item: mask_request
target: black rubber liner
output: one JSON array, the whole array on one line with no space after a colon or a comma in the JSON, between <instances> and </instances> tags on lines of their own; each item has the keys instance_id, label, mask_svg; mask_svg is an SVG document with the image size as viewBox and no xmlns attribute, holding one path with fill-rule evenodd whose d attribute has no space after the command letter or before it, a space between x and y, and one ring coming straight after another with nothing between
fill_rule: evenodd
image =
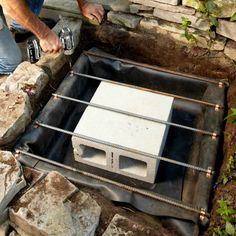
<instances>
[{"instance_id":1,"label":"black rubber liner","mask_svg":"<svg viewBox=\"0 0 236 236\"><path fill-rule=\"evenodd\" d=\"M208 205L212 184L213 177L208 177L203 173L161 161L158 171L156 181L153 185L111 173L95 168L77 163L73 159L73 153L70 136L54 131L32 125L25 133L19 142L17 147L52 160L126 184L154 192L162 195L208 211ZM225 92L225 87L220 88L217 84L191 77L152 69L119 61L100 56L107 54L97 49L91 49L90 52L96 52L99 56L91 55L85 52L79 58L73 67L74 71L134 85L170 93L217 104L224 106ZM152 199L120 188L71 171L66 170L23 155L20 160L26 165L43 170L58 170L72 180L80 184L95 188L108 198L114 201L128 203L140 210L153 215L162 216L171 221L182 235L196 235L196 227L199 222L199 214ZM164 151L162 156L172 158L172 159L206 168L210 167L214 169L220 139L213 140L211 136L199 134L194 132L170 126ZM172 122L214 132L221 132L224 109L217 111L211 107L181 100L175 98ZM77 124L86 106L74 102L51 98L39 115L36 120L50 125L73 131ZM90 101L100 82L68 74L55 93L83 100Z\"/></svg>"}]
</instances>

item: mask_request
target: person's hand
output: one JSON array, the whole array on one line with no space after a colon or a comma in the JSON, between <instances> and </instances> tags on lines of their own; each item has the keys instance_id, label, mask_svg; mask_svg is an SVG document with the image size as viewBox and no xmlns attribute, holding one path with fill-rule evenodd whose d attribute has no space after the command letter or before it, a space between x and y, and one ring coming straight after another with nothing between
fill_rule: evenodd
<instances>
[{"instance_id":1,"label":"person's hand","mask_svg":"<svg viewBox=\"0 0 236 236\"><path fill-rule=\"evenodd\" d=\"M63 47L61 42L58 36L53 31L49 30L47 34L42 38L38 39L40 40L40 45L43 51L45 52L54 53L61 52L63 51Z\"/></svg>"},{"instance_id":2,"label":"person's hand","mask_svg":"<svg viewBox=\"0 0 236 236\"><path fill-rule=\"evenodd\" d=\"M82 14L86 17L91 20L96 20L100 23L102 22L105 12L102 5L90 3L84 3L81 7Z\"/></svg>"}]
</instances>

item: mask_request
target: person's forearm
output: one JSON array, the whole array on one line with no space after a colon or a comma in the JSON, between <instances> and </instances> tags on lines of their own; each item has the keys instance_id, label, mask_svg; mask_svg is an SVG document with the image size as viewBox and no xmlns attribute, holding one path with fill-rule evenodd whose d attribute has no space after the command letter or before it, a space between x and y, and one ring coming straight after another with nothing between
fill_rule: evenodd
<instances>
[{"instance_id":1,"label":"person's forearm","mask_svg":"<svg viewBox=\"0 0 236 236\"><path fill-rule=\"evenodd\" d=\"M29 8L26 4L24 0L2 0L2 5L4 9L11 18L15 20L23 26L33 33L39 38L45 38L49 32L50 30Z\"/></svg>"}]
</instances>

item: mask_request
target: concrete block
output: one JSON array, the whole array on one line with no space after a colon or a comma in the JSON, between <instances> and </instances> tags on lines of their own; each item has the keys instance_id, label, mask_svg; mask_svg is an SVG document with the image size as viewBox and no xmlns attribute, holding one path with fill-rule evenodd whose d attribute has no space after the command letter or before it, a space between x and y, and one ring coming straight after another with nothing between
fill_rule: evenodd
<instances>
[{"instance_id":1,"label":"concrete block","mask_svg":"<svg viewBox=\"0 0 236 236\"><path fill-rule=\"evenodd\" d=\"M72 144L74 148L75 160L81 162L104 169L148 182L154 182L157 169L159 164L159 160L143 155L137 155L133 150L154 155L161 155L164 147L166 138L168 131L168 126L158 123L110 111L91 107L87 107L74 132L84 136L93 138L95 141L87 141L85 138L72 137ZM101 82L91 101L93 103L133 113L140 115L167 121L171 120L171 115L173 98L135 89L103 82ZM109 144L117 144L116 148L109 146ZM121 147L125 147L129 151L124 151ZM103 141L100 145L96 140Z\"/></svg>"}]
</instances>

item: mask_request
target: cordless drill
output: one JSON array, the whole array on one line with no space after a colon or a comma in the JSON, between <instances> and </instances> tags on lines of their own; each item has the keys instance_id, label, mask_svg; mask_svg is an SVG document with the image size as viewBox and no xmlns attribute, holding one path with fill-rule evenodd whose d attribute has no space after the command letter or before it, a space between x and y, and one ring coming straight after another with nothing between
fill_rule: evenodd
<instances>
[{"instance_id":1,"label":"cordless drill","mask_svg":"<svg viewBox=\"0 0 236 236\"><path fill-rule=\"evenodd\" d=\"M68 58L70 66L71 68L71 63L69 59L69 57L69 56L73 54L74 50L74 41L72 31L67 27L63 27L59 33L59 37L62 43L64 51L64 53ZM37 39L35 38L31 38L27 40L27 52L30 63L33 64L37 62L40 59L42 50Z\"/></svg>"}]
</instances>

